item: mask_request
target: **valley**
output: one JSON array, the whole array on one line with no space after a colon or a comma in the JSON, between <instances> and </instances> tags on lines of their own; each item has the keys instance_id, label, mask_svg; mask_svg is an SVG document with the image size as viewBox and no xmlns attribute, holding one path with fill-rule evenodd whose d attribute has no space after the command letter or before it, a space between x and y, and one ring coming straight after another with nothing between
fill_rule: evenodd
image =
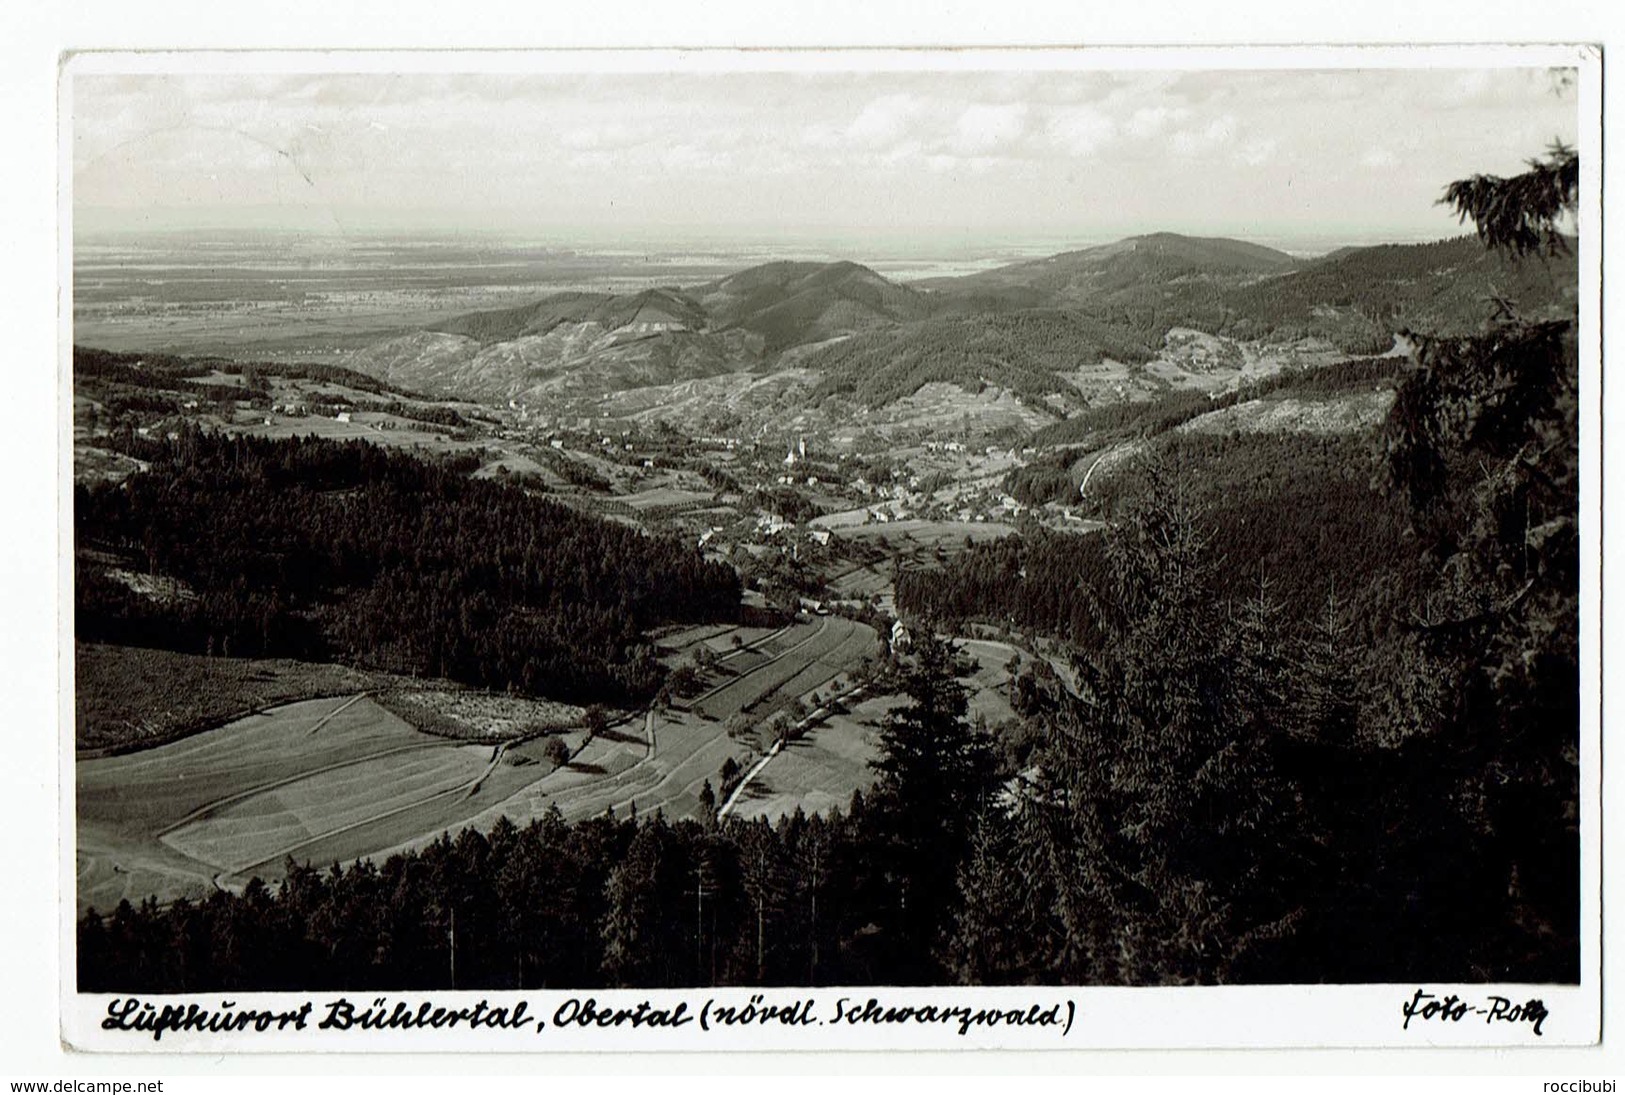
<instances>
[{"instance_id":1,"label":"valley","mask_svg":"<svg viewBox=\"0 0 1625 1095\"><path fill-rule=\"evenodd\" d=\"M284 546L246 567L286 574L288 556L344 572L330 587L269 587L244 619L219 606L218 567L154 543L151 524L83 526L77 566L101 616L81 606L78 793L80 911L154 896L163 903L285 878L288 869L422 852L449 831L606 815L753 821L832 813L875 786L881 727L901 704L911 629L943 630L961 653L969 714L998 740L1017 732L1035 672L1076 689L1066 645L1082 636L1065 608L1034 614L950 597L989 553L1037 541L1085 556L1147 454L1203 440L1367 442L1391 406L1407 307L1434 319L1464 273L1435 267L1427 292L1411 276L1452 244L1309 261L1243 243L1159 235L958 276L897 283L858 263L779 261L735 271L530 256L571 288L470 277L482 256L452 252L419 276L329 292L318 262L222 307L252 312L223 353L175 355L199 331L221 329L190 288L156 312L118 311L89 261L74 387L74 477L97 513L124 512L119 496L161 474L220 475L223 491L276 481L295 520L334 530L414 519L374 482L421 475L466 521L477 506L502 502L487 548L542 525L622 529L691 580L697 566L735 583L725 604L696 586L692 608L667 611L654 597L633 621L616 616L638 594L606 592L604 616L582 618L542 570L500 550L436 591L407 592L442 547L423 540L398 578L375 579L374 549L402 565L386 538L344 563L293 524L259 534ZM593 667L568 686L558 677L571 632L599 635ZM1573 294L1560 272L1485 271L1543 291L1557 309ZM471 643L412 632L430 611L461 614ZM1358 271L1362 293L1392 296L1376 311L1325 285L1339 268ZM528 650L530 622L561 611L569 623ZM348 471L357 445L393 454L374 471ZM1305 284L1332 302L1295 314ZM636 567L602 580L646 586ZM230 504L204 490L194 505ZM565 570L596 565L570 554ZM1372 263L1396 273L1371 282ZM265 471L231 472L245 458Z\"/></svg>"},{"instance_id":2,"label":"valley","mask_svg":"<svg viewBox=\"0 0 1625 1095\"><path fill-rule=\"evenodd\" d=\"M1229 1003L1252 990L1303 990L1328 1003L1276 1031L1295 1045L1428 1040L1380 1012L1420 984L1542 996L1549 1043L1597 1040L1598 484L1599 285L1599 53L1582 45L1297 50L497 51L487 56L353 54L71 55L58 64L59 325L57 543L60 792L73 835L57 862L65 1045L117 1049L107 999L181 1002L475 997L531 1001L529 1049L615 1048L615 1030L560 1029L550 996L605 1009L683 995L709 1048L774 1049L787 1000L950 995L975 1022L807 1029L818 1045L925 1049L1252 1043L1272 1039ZM164 1051L264 1050L248 1030L167 1026ZM393 1021L341 1042L411 1049ZM1524 1026L1437 1036L1509 1044L1541 1033ZM473 1035L415 1025L414 1047ZM1079 1028L1040 1029L1076 997Z\"/></svg>"}]
</instances>

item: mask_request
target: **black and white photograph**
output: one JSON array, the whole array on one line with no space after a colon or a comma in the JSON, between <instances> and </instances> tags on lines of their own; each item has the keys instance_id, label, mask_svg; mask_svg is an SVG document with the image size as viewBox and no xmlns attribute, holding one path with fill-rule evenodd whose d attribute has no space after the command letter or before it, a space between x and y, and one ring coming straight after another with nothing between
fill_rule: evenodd
<instances>
[{"instance_id":1,"label":"black and white photograph","mask_svg":"<svg viewBox=\"0 0 1625 1095\"><path fill-rule=\"evenodd\" d=\"M202 1051L364 1047L368 1038L507 1036L695 1038L715 1026L734 1048L1015 1046L1280 1044L1595 1043L1600 1022L1599 313L1599 53L1584 46L1442 48L534 54L83 54L63 59L62 641L64 1038L78 1048ZM1221 1026L1125 1031L1139 1009L1190 1006ZM1281 1026L1241 1017L1246 999L1271 1000ZM1308 986L1332 1013L1290 1004Z\"/></svg>"}]
</instances>

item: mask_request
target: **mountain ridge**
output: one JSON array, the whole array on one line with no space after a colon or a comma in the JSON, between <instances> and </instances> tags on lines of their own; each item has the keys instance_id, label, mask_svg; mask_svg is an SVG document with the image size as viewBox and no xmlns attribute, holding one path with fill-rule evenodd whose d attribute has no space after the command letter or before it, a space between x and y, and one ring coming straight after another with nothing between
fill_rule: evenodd
<instances>
[{"instance_id":1,"label":"mountain ridge","mask_svg":"<svg viewBox=\"0 0 1625 1095\"><path fill-rule=\"evenodd\" d=\"M1381 353L1402 325L1444 332L1475 330L1489 314L1491 299L1513 298L1536 315L1572 297L1576 287L1573 261L1509 263L1466 236L1429 243L1346 248L1308 260L1244 240L1152 233L955 277L899 284L860 263L781 260L752 266L699 285L654 287L630 293L563 291L515 308L466 314L378 342L352 354L348 366L418 390L499 400L599 400L640 387L656 388L735 373L762 375L793 367L813 403L845 400L875 409L939 381L973 393L998 386L1050 416L1179 387L1211 386L1327 355ZM1213 353L1197 361L1188 338L1169 341L1178 330L1203 334Z\"/></svg>"}]
</instances>

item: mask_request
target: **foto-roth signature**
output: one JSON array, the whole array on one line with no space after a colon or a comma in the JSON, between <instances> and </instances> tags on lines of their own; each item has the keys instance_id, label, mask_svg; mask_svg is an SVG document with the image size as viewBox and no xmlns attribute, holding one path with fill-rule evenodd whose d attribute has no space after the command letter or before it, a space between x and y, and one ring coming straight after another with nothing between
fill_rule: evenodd
<instances>
[{"instance_id":1,"label":"foto-roth signature","mask_svg":"<svg viewBox=\"0 0 1625 1095\"><path fill-rule=\"evenodd\" d=\"M1450 994L1441 997L1418 988L1411 999L1403 1004L1404 1029L1408 1030L1413 1018L1420 1021L1459 1022L1470 1017L1481 1017L1486 1024L1500 1022L1532 1024L1534 1035L1541 1036L1543 1023L1549 1014L1542 1000L1534 998L1520 1004L1499 995L1489 995L1481 1002Z\"/></svg>"}]
</instances>

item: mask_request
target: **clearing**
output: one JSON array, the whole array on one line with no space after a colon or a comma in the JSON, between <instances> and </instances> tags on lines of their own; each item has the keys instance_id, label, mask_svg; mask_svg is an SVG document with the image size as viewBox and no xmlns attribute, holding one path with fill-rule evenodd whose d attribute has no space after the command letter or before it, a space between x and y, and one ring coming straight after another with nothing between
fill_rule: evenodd
<instances>
[{"instance_id":1,"label":"clearing","mask_svg":"<svg viewBox=\"0 0 1625 1095\"><path fill-rule=\"evenodd\" d=\"M78 906L110 910L122 899L202 897L222 878L228 884L246 880L245 871L274 881L286 856L321 864L371 854L416 834L456 825L545 774L547 766L496 764L494 747L468 745L424 735L364 695L297 702L140 752L77 760L75 776L78 829Z\"/></svg>"},{"instance_id":2,"label":"clearing","mask_svg":"<svg viewBox=\"0 0 1625 1095\"><path fill-rule=\"evenodd\" d=\"M202 898L215 887L238 888L255 876L275 884L289 859L319 867L421 847L448 830L488 827L503 815L522 825L556 807L569 819L634 809L690 818L702 814L700 792L707 779L720 795L719 771L728 759L747 767L760 748L729 736L720 720L753 709L765 717L770 706L846 680L879 643L873 628L839 617L824 617L774 629L691 630L670 636L679 647L706 643L718 651L711 690L686 710L639 713L590 738L579 727L559 732L571 759L554 769L544 739L476 744L426 734L366 694L303 701L247 716L176 741L131 753L77 760L78 909L111 910L121 900ZM776 760L796 802L818 811L849 800L852 789L871 783L862 714L837 716L806 745ZM568 724L575 711L478 693L422 693L407 707L396 691L385 698L415 719L431 708L442 721L460 717L471 729L493 719L513 728L547 716ZM750 645L732 648L736 633Z\"/></svg>"},{"instance_id":3,"label":"clearing","mask_svg":"<svg viewBox=\"0 0 1625 1095\"><path fill-rule=\"evenodd\" d=\"M798 624L784 636L722 661L723 670L742 673L693 700L690 709L708 718L720 721L742 712L751 711L774 697L794 697L819 687L859 661L878 641L872 628L842 617L821 617L817 623Z\"/></svg>"},{"instance_id":4,"label":"clearing","mask_svg":"<svg viewBox=\"0 0 1625 1095\"><path fill-rule=\"evenodd\" d=\"M879 757L877 727L887 711L906 702L902 696L888 695L863 700L844 713L832 715L798 739L786 743L746 787L730 814L745 819L764 817L771 820L793 813L798 807L809 815L848 807L854 790L872 788L877 778L869 764Z\"/></svg>"}]
</instances>

